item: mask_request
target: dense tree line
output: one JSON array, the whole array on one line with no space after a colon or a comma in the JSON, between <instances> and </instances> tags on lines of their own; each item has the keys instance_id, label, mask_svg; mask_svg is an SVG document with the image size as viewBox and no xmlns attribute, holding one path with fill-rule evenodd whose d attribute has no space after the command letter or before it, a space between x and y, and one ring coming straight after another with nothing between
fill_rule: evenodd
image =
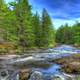
<instances>
[{"instance_id":1,"label":"dense tree line","mask_svg":"<svg viewBox=\"0 0 80 80\"><path fill-rule=\"evenodd\" d=\"M63 26L63 24L56 32L56 39L55 39L57 43L66 44L72 44L78 46L80 46L80 23L79 22L75 22L77 23L72 26L70 26L67 24Z\"/></svg>"},{"instance_id":2,"label":"dense tree line","mask_svg":"<svg viewBox=\"0 0 80 80\"><path fill-rule=\"evenodd\" d=\"M7 4L2 0L0 0L0 42L2 41L11 43L18 48L25 49L23 50L30 48L36 47L41 48L47 48L53 45L51 45L51 44L55 45L53 44L54 42L54 35L55 33L53 25L50 17L46 9L43 9L42 14L42 16L39 15L37 11L34 15L32 12L32 7L33 6L29 5L28 0L18 0L15 2L11 2Z\"/></svg>"},{"instance_id":3,"label":"dense tree line","mask_svg":"<svg viewBox=\"0 0 80 80\"><path fill-rule=\"evenodd\" d=\"M2 43L6 43L14 45L14 48L17 49L24 50L32 48L47 48L52 47L56 44L54 43L67 44L74 44L80 46L80 23L78 22L72 26L70 26L67 24L63 25L56 30L54 28L53 24L49 15L46 9L44 9L43 8L42 13L40 16L37 11L34 15L32 12L32 6L30 5L29 4L28 0L18 0L14 2L11 2L7 4L3 1L5 0L0 0L0 47Z\"/></svg>"}]
</instances>

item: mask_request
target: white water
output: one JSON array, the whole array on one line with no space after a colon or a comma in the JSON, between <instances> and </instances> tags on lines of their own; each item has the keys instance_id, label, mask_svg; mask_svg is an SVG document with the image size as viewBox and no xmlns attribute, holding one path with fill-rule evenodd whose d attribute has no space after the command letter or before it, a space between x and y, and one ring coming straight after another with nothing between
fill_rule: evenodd
<instances>
[{"instance_id":1,"label":"white water","mask_svg":"<svg viewBox=\"0 0 80 80\"><path fill-rule=\"evenodd\" d=\"M50 52L48 53L43 53L39 54L41 53L37 54L39 53L35 54L34 54L30 56L26 57L26 55L23 59L23 57L19 57L15 59L10 59L8 60L8 64L13 64L17 63L17 65L25 64L26 62L26 64L32 61L33 61L34 64L36 60L37 61L40 61L38 62L42 61L41 62L44 61L46 61L52 59L60 58L65 56L69 56L73 54L76 54L80 52L80 50L77 49L71 46L65 45L61 45L63 46L56 47L52 49L50 49L46 50ZM57 71L56 72L57 68L60 68L56 65L54 65L52 66L46 70L41 70L41 72L49 75L50 73L50 75L54 75L53 78L54 76L57 77L61 78L61 80L66 80L66 77L71 77L71 78L74 76L66 74L65 73L62 75L63 74L59 75L61 74L57 74L61 72ZM6 80L7 77L3 78L0 77L1 79L0 80ZM25 63L24 64L24 62L25 62ZM35 68L35 70L36 70L36 69ZM53 74L54 73L56 74ZM14 77L15 77L15 76L14 75ZM16 78L16 80L17 80L17 79ZM33 79L32 78L32 80L33 80Z\"/></svg>"}]
</instances>

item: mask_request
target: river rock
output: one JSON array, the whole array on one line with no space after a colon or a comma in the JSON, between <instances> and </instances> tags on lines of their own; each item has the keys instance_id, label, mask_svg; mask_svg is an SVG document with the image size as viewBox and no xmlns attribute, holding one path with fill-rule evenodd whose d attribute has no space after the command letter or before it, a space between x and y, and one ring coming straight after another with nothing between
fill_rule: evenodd
<instances>
[{"instance_id":1,"label":"river rock","mask_svg":"<svg viewBox=\"0 0 80 80\"><path fill-rule=\"evenodd\" d=\"M62 76L58 75L55 76L53 76L52 75L51 80L65 80L67 79Z\"/></svg>"},{"instance_id":2,"label":"river rock","mask_svg":"<svg viewBox=\"0 0 80 80\"><path fill-rule=\"evenodd\" d=\"M8 76L9 76L7 71L0 71L0 80L7 80Z\"/></svg>"},{"instance_id":3,"label":"river rock","mask_svg":"<svg viewBox=\"0 0 80 80\"><path fill-rule=\"evenodd\" d=\"M21 70L19 76L20 74L20 80L28 80L31 70L32 69L23 69Z\"/></svg>"},{"instance_id":4,"label":"river rock","mask_svg":"<svg viewBox=\"0 0 80 80\"><path fill-rule=\"evenodd\" d=\"M37 71L36 71L32 73L29 80L45 80L43 78L43 74L41 72Z\"/></svg>"}]
</instances>

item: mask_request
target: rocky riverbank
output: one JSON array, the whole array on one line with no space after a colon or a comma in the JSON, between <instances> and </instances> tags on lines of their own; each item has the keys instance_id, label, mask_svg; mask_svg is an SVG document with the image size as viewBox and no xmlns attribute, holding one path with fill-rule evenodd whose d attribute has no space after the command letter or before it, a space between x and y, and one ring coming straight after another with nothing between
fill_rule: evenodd
<instances>
[{"instance_id":1,"label":"rocky riverbank","mask_svg":"<svg viewBox=\"0 0 80 80\"><path fill-rule=\"evenodd\" d=\"M77 53L80 52L80 50L77 49L73 47L67 45L63 45L58 47L48 49L41 53L32 53L32 52L28 54L27 53L23 55L1 55L0 60L0 73L1 79L0 80L2 80L7 77L10 79L19 80L29 80L30 77L30 80L54 80L54 78L58 78L57 77L64 80L72 80L73 77L74 78L76 74L80 74L80 54ZM71 78L72 79L65 79L67 78ZM40 78L42 79L37 79ZM2 79L1 77L3 77ZM36 79L33 79L34 78Z\"/></svg>"},{"instance_id":2,"label":"rocky riverbank","mask_svg":"<svg viewBox=\"0 0 80 80\"><path fill-rule=\"evenodd\" d=\"M52 62L54 62L61 65L62 69L62 71L63 71L70 74L80 74L80 54L74 54L74 55L66 57L65 57L58 59L53 60Z\"/></svg>"}]
</instances>

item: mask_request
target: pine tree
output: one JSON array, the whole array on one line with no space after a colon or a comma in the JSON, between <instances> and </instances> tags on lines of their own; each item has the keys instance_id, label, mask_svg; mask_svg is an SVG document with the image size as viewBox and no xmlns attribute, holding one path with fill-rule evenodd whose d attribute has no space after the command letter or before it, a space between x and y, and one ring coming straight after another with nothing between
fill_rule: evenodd
<instances>
[{"instance_id":1,"label":"pine tree","mask_svg":"<svg viewBox=\"0 0 80 80\"><path fill-rule=\"evenodd\" d=\"M43 9L42 16L42 25L41 23L42 29L42 36L41 40L42 38L41 43L43 47L49 47L52 42L53 44L54 40L54 30L52 22L50 17L47 11L45 10L47 9Z\"/></svg>"},{"instance_id":2,"label":"pine tree","mask_svg":"<svg viewBox=\"0 0 80 80\"><path fill-rule=\"evenodd\" d=\"M31 7L28 2L28 0L18 0L18 2L16 6L15 12L16 12L17 26L18 27L17 31L18 33L19 43L23 48L27 47L28 48L33 46L34 44L34 35L32 25L32 18Z\"/></svg>"},{"instance_id":3,"label":"pine tree","mask_svg":"<svg viewBox=\"0 0 80 80\"><path fill-rule=\"evenodd\" d=\"M2 9L4 4L4 0L0 0L0 12Z\"/></svg>"},{"instance_id":4,"label":"pine tree","mask_svg":"<svg viewBox=\"0 0 80 80\"><path fill-rule=\"evenodd\" d=\"M0 0L0 29L2 27L4 18L4 13L5 15L4 10L5 10L4 7L4 1L2 0Z\"/></svg>"},{"instance_id":5,"label":"pine tree","mask_svg":"<svg viewBox=\"0 0 80 80\"><path fill-rule=\"evenodd\" d=\"M57 30L56 35L56 41L57 43L66 44L72 44L73 43L72 38L73 40L73 33L72 28L68 26L68 24L67 24L63 26L62 26Z\"/></svg>"},{"instance_id":6,"label":"pine tree","mask_svg":"<svg viewBox=\"0 0 80 80\"><path fill-rule=\"evenodd\" d=\"M80 46L80 23L78 21L76 24L72 26L73 34L73 38L74 44Z\"/></svg>"},{"instance_id":7,"label":"pine tree","mask_svg":"<svg viewBox=\"0 0 80 80\"><path fill-rule=\"evenodd\" d=\"M62 43L63 42L62 39L63 41L62 37L64 33L63 32L63 25L62 25L57 29L56 33L55 37L56 35L55 39L56 43Z\"/></svg>"},{"instance_id":8,"label":"pine tree","mask_svg":"<svg viewBox=\"0 0 80 80\"><path fill-rule=\"evenodd\" d=\"M41 45L41 33L42 31L40 18L38 12L36 12L36 13L33 17L33 22L32 20L34 29L35 39L35 46L40 47Z\"/></svg>"},{"instance_id":9,"label":"pine tree","mask_svg":"<svg viewBox=\"0 0 80 80\"><path fill-rule=\"evenodd\" d=\"M7 6L4 2L4 0L0 0L0 36L3 40L4 42L4 37L6 34L5 23L5 19L7 11Z\"/></svg>"}]
</instances>

